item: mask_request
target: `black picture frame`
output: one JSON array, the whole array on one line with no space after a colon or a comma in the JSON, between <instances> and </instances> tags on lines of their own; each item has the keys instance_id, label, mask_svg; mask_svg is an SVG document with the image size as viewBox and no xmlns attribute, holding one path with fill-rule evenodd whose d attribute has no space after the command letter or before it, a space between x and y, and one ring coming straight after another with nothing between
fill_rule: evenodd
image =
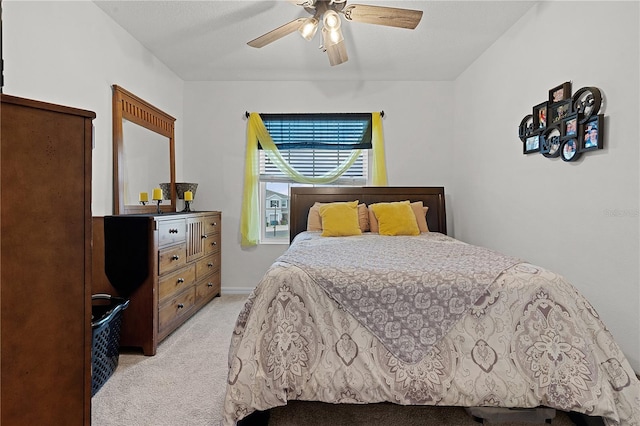
<instances>
[{"instance_id":1,"label":"black picture frame","mask_svg":"<svg viewBox=\"0 0 640 426\"><path fill-rule=\"evenodd\" d=\"M563 138L567 138L571 137L576 138L578 135L578 130L579 126L578 121L578 113L574 113L569 115L562 120L561 127L561 135Z\"/></svg>"},{"instance_id":2,"label":"black picture frame","mask_svg":"<svg viewBox=\"0 0 640 426\"><path fill-rule=\"evenodd\" d=\"M560 148L562 143L561 139L555 139L555 138L550 140L549 147L549 152L545 154L545 157L550 158L554 158L560 156Z\"/></svg>"},{"instance_id":3,"label":"black picture frame","mask_svg":"<svg viewBox=\"0 0 640 426\"><path fill-rule=\"evenodd\" d=\"M604 115L599 113L603 103L603 97L601 92L597 87L589 86L580 88L576 93L572 95L572 82L568 81L548 90L548 100L533 106L531 113L522 118L518 128L518 135L523 147L523 154L540 153L545 157L561 157L563 161L569 162L576 161L583 152L603 149L605 136L605 124Z\"/></svg>"},{"instance_id":4,"label":"black picture frame","mask_svg":"<svg viewBox=\"0 0 640 426\"><path fill-rule=\"evenodd\" d=\"M602 95L600 91L597 87L588 86L580 89L572 96L572 110L577 113L579 117L579 124L583 124L589 120L593 116L598 115L602 104Z\"/></svg>"},{"instance_id":5,"label":"black picture frame","mask_svg":"<svg viewBox=\"0 0 640 426\"><path fill-rule=\"evenodd\" d=\"M523 154L537 153L540 152L540 133L535 133L528 136L523 143Z\"/></svg>"},{"instance_id":6,"label":"black picture frame","mask_svg":"<svg viewBox=\"0 0 640 426\"><path fill-rule=\"evenodd\" d=\"M603 149L604 145L604 115L597 115L592 117L581 126L579 145L580 152L590 151L592 150Z\"/></svg>"},{"instance_id":7,"label":"black picture frame","mask_svg":"<svg viewBox=\"0 0 640 426\"><path fill-rule=\"evenodd\" d=\"M552 127L548 127L545 131L541 133L540 140L540 152L546 157L557 157L559 154L559 148L561 144L561 128L558 126L554 126Z\"/></svg>"},{"instance_id":8,"label":"black picture frame","mask_svg":"<svg viewBox=\"0 0 640 426\"><path fill-rule=\"evenodd\" d=\"M549 96L548 100L549 104L563 101L571 98L571 82L569 81L563 83L560 85L553 88L549 90Z\"/></svg>"},{"instance_id":9,"label":"black picture frame","mask_svg":"<svg viewBox=\"0 0 640 426\"><path fill-rule=\"evenodd\" d=\"M545 101L533 107L532 115L533 117L533 125L534 131L538 130L541 131L547 128L548 119L548 103L549 102Z\"/></svg>"},{"instance_id":10,"label":"black picture frame","mask_svg":"<svg viewBox=\"0 0 640 426\"><path fill-rule=\"evenodd\" d=\"M578 142L576 138L569 138L564 140L561 145L559 150L560 152L560 156L562 160L567 162L576 161L580 155L580 151L578 146Z\"/></svg>"},{"instance_id":11,"label":"black picture frame","mask_svg":"<svg viewBox=\"0 0 640 426\"><path fill-rule=\"evenodd\" d=\"M548 116L548 121L547 125L548 127L559 123L566 117L572 113L572 99L562 101L549 105Z\"/></svg>"}]
</instances>

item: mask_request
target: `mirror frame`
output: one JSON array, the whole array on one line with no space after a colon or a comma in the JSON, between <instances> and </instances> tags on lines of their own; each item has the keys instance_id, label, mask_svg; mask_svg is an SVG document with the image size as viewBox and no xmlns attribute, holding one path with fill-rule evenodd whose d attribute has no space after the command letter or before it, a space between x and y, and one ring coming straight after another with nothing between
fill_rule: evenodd
<instances>
[{"instance_id":1,"label":"mirror frame","mask_svg":"<svg viewBox=\"0 0 640 426\"><path fill-rule=\"evenodd\" d=\"M124 157L123 118L161 135L169 138L170 162L170 185L171 191L170 204L161 204L159 209L163 212L176 212L175 163L175 140L174 131L176 119L117 85L113 85L113 178L114 214L149 214L157 213L157 206L151 200L149 205L126 205L124 201Z\"/></svg>"}]
</instances>

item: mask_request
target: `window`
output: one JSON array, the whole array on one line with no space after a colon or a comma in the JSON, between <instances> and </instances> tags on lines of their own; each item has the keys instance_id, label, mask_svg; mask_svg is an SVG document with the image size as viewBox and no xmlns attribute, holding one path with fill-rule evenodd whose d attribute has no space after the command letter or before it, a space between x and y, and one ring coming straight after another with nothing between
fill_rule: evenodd
<instances>
[{"instance_id":1,"label":"window","mask_svg":"<svg viewBox=\"0 0 640 426\"><path fill-rule=\"evenodd\" d=\"M369 150L371 146L371 114L261 114L262 119L281 155L287 163L306 177L317 177L322 176L339 166L351 156L354 150L362 149L359 156L347 171L329 185L348 186L357 186L366 185L368 181ZM291 186L314 186L298 183L281 171L269 158L264 151L260 149L259 164L260 169L261 243L289 243L289 190Z\"/></svg>"}]
</instances>

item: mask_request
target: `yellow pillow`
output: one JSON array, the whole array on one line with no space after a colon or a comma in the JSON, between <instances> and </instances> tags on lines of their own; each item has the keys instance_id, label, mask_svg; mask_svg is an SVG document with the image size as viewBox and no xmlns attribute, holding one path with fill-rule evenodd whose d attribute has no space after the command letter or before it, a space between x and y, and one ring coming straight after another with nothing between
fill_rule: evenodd
<instances>
[{"instance_id":1,"label":"yellow pillow","mask_svg":"<svg viewBox=\"0 0 640 426\"><path fill-rule=\"evenodd\" d=\"M351 202L339 202L327 204L320 207L319 212L322 222L322 236L326 237L343 236L360 235L362 232L359 225L358 212L358 200Z\"/></svg>"},{"instance_id":2,"label":"yellow pillow","mask_svg":"<svg viewBox=\"0 0 640 426\"><path fill-rule=\"evenodd\" d=\"M319 212L320 207L330 203L323 203L315 202L309 211L307 225L307 231L322 231L322 221ZM366 205L362 203L358 205L358 213L359 225L362 232L367 232L370 230L369 219L369 215L368 210Z\"/></svg>"},{"instance_id":3,"label":"yellow pillow","mask_svg":"<svg viewBox=\"0 0 640 426\"><path fill-rule=\"evenodd\" d=\"M410 205L416 218L416 219L420 232L429 232L428 226L426 220L426 215L428 211L428 207L424 206L422 201L409 203ZM372 209L370 207L368 210L370 232L374 233L378 233L379 229L378 222Z\"/></svg>"},{"instance_id":4,"label":"yellow pillow","mask_svg":"<svg viewBox=\"0 0 640 426\"><path fill-rule=\"evenodd\" d=\"M379 203L373 204L370 206L373 211L378 223L379 231L379 235L420 235L420 230L418 227L417 221L409 201L401 201L403 202Z\"/></svg>"}]
</instances>

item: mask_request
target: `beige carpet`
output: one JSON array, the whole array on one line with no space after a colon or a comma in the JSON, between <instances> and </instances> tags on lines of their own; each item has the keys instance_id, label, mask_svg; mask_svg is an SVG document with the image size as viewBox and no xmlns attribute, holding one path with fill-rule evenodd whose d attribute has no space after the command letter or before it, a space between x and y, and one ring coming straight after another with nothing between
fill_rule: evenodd
<instances>
[{"instance_id":1,"label":"beige carpet","mask_svg":"<svg viewBox=\"0 0 640 426\"><path fill-rule=\"evenodd\" d=\"M225 392L228 348L235 320L243 306L246 296L224 295L213 300L160 344L156 356L148 357L138 353L121 352L117 370L92 399L92 426L201 426L218 425L221 419L223 397Z\"/></svg>"},{"instance_id":2,"label":"beige carpet","mask_svg":"<svg viewBox=\"0 0 640 426\"><path fill-rule=\"evenodd\" d=\"M224 295L215 299L160 344L156 355L148 358L140 353L121 352L119 365L115 373L92 399L92 426L216 426L220 424L227 371L227 357L230 338L236 318L243 306L246 296ZM433 425L472 426L479 425L462 408L446 407L403 407L390 404L378 404L374 406L338 406L327 404L300 402L293 402L288 406L272 410L270 426L329 426L387 425L418 426ZM558 412L552 424L559 426L573 425L565 413ZM511 426L530 423L502 423Z\"/></svg>"}]
</instances>

